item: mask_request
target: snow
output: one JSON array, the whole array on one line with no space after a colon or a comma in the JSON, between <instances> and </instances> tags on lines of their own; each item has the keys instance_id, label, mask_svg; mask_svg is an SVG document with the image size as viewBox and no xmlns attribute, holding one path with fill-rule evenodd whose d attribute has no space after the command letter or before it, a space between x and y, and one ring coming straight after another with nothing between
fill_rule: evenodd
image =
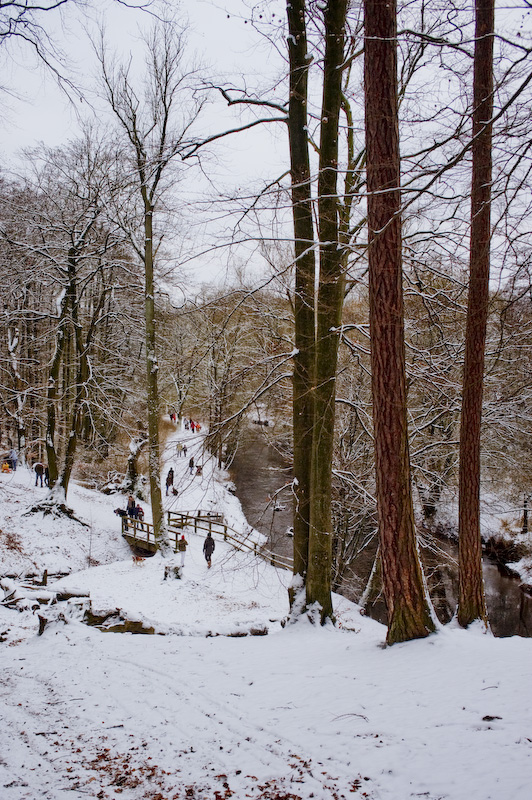
<instances>
[{"instance_id":1,"label":"snow","mask_svg":"<svg viewBox=\"0 0 532 800\"><path fill-rule=\"evenodd\" d=\"M357 606L336 595L337 627L315 627L306 621L282 628L291 575L217 539L212 568L208 570L202 552L203 536L185 530L188 546L182 580L164 580L164 560L158 556L136 564L120 535L120 520L111 512L126 498L104 495L73 484L67 501L87 528L72 520L25 513L34 500L45 495L29 470L0 476L0 549L3 575L60 570L71 574L35 591L45 601L59 591L87 595L43 607L38 613L50 620L39 637L37 614L0 606L0 690L3 713L0 729L0 797L4 800L112 798L165 800L186 799L337 800L341 798L396 800L421 797L430 800L523 800L529 797L532 774L532 640L518 637L497 640L475 628L465 631L450 625L429 638L384 648L385 628L361 614ZM202 436L187 435L188 457L176 458L175 439L186 435L178 431L165 447L165 471L173 465L180 494L164 499L173 510L222 509L236 527L247 530L237 500L226 490L226 479L202 453ZM111 612L154 629L156 636L106 632L81 622L89 602L93 612ZM8 577L5 590L34 596L21 580ZM187 474L190 454L204 466L202 477Z\"/></svg>"}]
</instances>

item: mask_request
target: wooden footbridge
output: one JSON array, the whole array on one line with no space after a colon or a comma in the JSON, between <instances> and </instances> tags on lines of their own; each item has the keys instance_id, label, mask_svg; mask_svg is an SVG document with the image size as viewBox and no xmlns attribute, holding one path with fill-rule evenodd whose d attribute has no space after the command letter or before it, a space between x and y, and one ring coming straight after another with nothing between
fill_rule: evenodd
<instances>
[{"instance_id":1,"label":"wooden footbridge","mask_svg":"<svg viewBox=\"0 0 532 800\"><path fill-rule=\"evenodd\" d=\"M238 551L250 551L273 566L290 570L294 567L292 558L276 554L265 547L244 537L225 523L222 515L209 512L202 514L201 510L194 514L187 512L176 512L167 511L167 529L171 546L177 551L177 541L183 533L184 528L192 528L194 533L203 532L210 532L214 539L230 543ZM129 517L122 517L122 535L130 546L149 553L155 553L159 546L155 536L153 524Z\"/></svg>"}]
</instances>

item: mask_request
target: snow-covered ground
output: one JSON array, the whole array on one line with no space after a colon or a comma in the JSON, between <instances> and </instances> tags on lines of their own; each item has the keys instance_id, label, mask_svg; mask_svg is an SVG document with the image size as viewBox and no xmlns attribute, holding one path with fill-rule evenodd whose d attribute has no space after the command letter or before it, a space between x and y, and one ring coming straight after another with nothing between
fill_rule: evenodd
<instances>
[{"instance_id":1,"label":"snow-covered ground","mask_svg":"<svg viewBox=\"0 0 532 800\"><path fill-rule=\"evenodd\" d=\"M385 630L342 597L335 597L338 627L317 628L306 622L283 629L280 622L287 613L287 574L218 540L210 571L202 555L203 536L185 531L189 544L182 580L164 581L164 560L156 556L136 565L120 535L119 519L111 512L125 501L73 486L67 501L86 525L24 513L45 490L35 489L30 471L0 476L0 575L60 570L73 572L46 589L86 595L39 610L51 620L39 637L37 614L0 606L0 690L3 708L0 729L0 800L102 799L155 800L245 800L338 800L345 798L380 800L528 800L532 778L532 639L496 639L477 630L444 629L427 639L384 648ZM164 501L175 510L218 510L233 526L246 532L248 527L223 477L201 453L202 437L189 437L187 459L175 455L177 434L166 443L163 481L172 462L179 494ZM104 632L80 621L89 602L93 612L117 612L154 629L155 635ZM203 476L190 476L187 465L191 453L204 464Z\"/></svg>"}]
</instances>

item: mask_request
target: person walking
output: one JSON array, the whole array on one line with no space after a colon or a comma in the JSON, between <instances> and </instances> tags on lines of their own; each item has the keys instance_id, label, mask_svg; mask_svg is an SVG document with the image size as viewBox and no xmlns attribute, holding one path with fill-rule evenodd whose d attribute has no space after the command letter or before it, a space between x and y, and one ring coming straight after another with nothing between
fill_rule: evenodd
<instances>
[{"instance_id":1,"label":"person walking","mask_svg":"<svg viewBox=\"0 0 532 800\"><path fill-rule=\"evenodd\" d=\"M181 561L180 566L182 567L184 566L186 550L188 543L185 539L184 534L178 541L178 551L180 554Z\"/></svg>"},{"instance_id":2,"label":"person walking","mask_svg":"<svg viewBox=\"0 0 532 800\"><path fill-rule=\"evenodd\" d=\"M167 475L166 482L166 494L168 497L168 493L171 486L173 490L174 477L174 473L173 468L170 468Z\"/></svg>"},{"instance_id":3,"label":"person walking","mask_svg":"<svg viewBox=\"0 0 532 800\"><path fill-rule=\"evenodd\" d=\"M8 459L11 465L12 470L16 472L18 458L18 454L16 450L13 448L11 448Z\"/></svg>"},{"instance_id":4,"label":"person walking","mask_svg":"<svg viewBox=\"0 0 532 800\"><path fill-rule=\"evenodd\" d=\"M35 487L37 487L40 479L40 486L43 487L43 479L45 468L41 462L37 462L34 466L35 476Z\"/></svg>"},{"instance_id":5,"label":"person walking","mask_svg":"<svg viewBox=\"0 0 532 800\"><path fill-rule=\"evenodd\" d=\"M182 452L184 457L186 457L188 448L186 444L183 444L182 447Z\"/></svg>"},{"instance_id":6,"label":"person walking","mask_svg":"<svg viewBox=\"0 0 532 800\"><path fill-rule=\"evenodd\" d=\"M136 518L136 502L132 495L129 495L126 509L128 516L132 518Z\"/></svg>"},{"instance_id":7,"label":"person walking","mask_svg":"<svg viewBox=\"0 0 532 800\"><path fill-rule=\"evenodd\" d=\"M192 456L189 461L189 467L190 475L194 474L193 473L194 467L194 459Z\"/></svg>"},{"instance_id":8,"label":"person walking","mask_svg":"<svg viewBox=\"0 0 532 800\"><path fill-rule=\"evenodd\" d=\"M182 456L184 451L184 447L182 442L177 442L176 447L177 456L180 457Z\"/></svg>"},{"instance_id":9,"label":"person walking","mask_svg":"<svg viewBox=\"0 0 532 800\"><path fill-rule=\"evenodd\" d=\"M212 536L210 531L209 531L203 545L203 550L206 561L209 569L211 567L211 563L212 555L215 549L215 542Z\"/></svg>"}]
</instances>

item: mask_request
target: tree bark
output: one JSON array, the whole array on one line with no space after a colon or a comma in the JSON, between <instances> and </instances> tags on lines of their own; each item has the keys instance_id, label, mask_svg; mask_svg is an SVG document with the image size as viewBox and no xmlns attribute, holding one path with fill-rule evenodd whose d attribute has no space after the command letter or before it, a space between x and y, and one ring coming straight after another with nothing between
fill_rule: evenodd
<instances>
[{"instance_id":1,"label":"tree bark","mask_svg":"<svg viewBox=\"0 0 532 800\"><path fill-rule=\"evenodd\" d=\"M293 612L306 583L309 539L313 415L313 388L315 333L315 263L310 162L308 146L308 73L310 62L307 52L305 0L295 0L286 4L289 29L288 46L290 69L290 86L288 126L291 168L292 211L294 228L295 282L294 310L295 346L293 381L293 410L294 536L294 578L289 591L290 605Z\"/></svg>"},{"instance_id":2,"label":"tree bark","mask_svg":"<svg viewBox=\"0 0 532 800\"><path fill-rule=\"evenodd\" d=\"M46 447L47 459L49 474L49 487L53 488L58 478L58 461L55 443L56 415L56 406L58 394L60 371L66 344L67 317L69 304L69 295L66 290L62 299L54 352L48 377L47 398L46 408L47 412Z\"/></svg>"},{"instance_id":3,"label":"tree bark","mask_svg":"<svg viewBox=\"0 0 532 800\"><path fill-rule=\"evenodd\" d=\"M494 0L476 0L475 52L474 57L472 175L471 206L470 272L467 315L460 439L459 494L459 588L458 623L465 627L478 618L488 625L482 571L482 552L480 522L480 444L485 347L489 299L489 276L490 266L492 150L493 77Z\"/></svg>"},{"instance_id":4,"label":"tree bark","mask_svg":"<svg viewBox=\"0 0 532 800\"><path fill-rule=\"evenodd\" d=\"M148 453L150 496L155 539L161 544L167 546L160 477L159 413L158 376L158 361L156 353L156 332L154 287L153 238L152 220L153 216L153 207L146 195L146 188L142 187L145 211L144 219L145 237L145 310L147 376Z\"/></svg>"},{"instance_id":5,"label":"tree bark","mask_svg":"<svg viewBox=\"0 0 532 800\"><path fill-rule=\"evenodd\" d=\"M426 636L435 629L426 596L416 541L409 462L405 371L400 175L397 81L397 25L395 0L365 0L365 61L364 66L368 195L370 326L374 431L379 534L384 593L388 612L387 644Z\"/></svg>"},{"instance_id":6,"label":"tree bark","mask_svg":"<svg viewBox=\"0 0 532 800\"><path fill-rule=\"evenodd\" d=\"M339 240L338 177L339 123L341 105L347 0L329 0L324 12L325 48L322 108L321 113L318 191L318 216L320 251L320 269L318 289L316 324L317 333L315 367L314 430L312 445L312 460L309 558L307 584L307 607L319 603L321 622L333 617L331 589L332 551L333 536L331 506L337 360L344 292L343 253Z\"/></svg>"}]
</instances>

